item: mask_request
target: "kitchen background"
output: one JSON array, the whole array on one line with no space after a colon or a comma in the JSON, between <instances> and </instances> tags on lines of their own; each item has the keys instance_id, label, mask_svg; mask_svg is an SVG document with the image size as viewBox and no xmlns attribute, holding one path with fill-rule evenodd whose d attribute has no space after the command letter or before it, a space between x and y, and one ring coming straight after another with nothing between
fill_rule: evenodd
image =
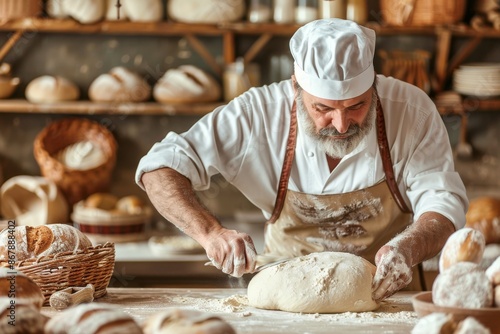
<instances>
[{"instance_id":1,"label":"kitchen background","mask_svg":"<svg viewBox=\"0 0 500 334\"><path fill-rule=\"evenodd\" d=\"M204 60L181 33L177 35L49 32L35 30L24 33L3 60L12 65L12 74L22 81L10 99L23 99L26 86L32 79L46 74L63 76L77 84L81 92L80 100L88 100L87 89L96 77L116 66L124 66L138 72L152 85L169 69L186 64L195 65L205 70L222 82L222 78ZM85 117L99 122L111 130L118 143L117 160L112 179L110 192L119 196L136 195L148 202L146 195L134 182L134 174L139 160L155 142L159 141L170 131L181 132L186 130L202 116L198 114L167 115L131 114L72 114L7 110L0 99L0 163L3 181L17 175L40 175L40 168L33 155L33 143L36 137L47 125L56 120L68 117ZM478 106L483 97L470 95L466 98L469 102L466 112L466 138L472 149L472 154L456 158L456 166L464 181L471 198L487 194L500 196L499 160L500 156L500 107L481 111ZM222 178L215 177L211 189L199 193L200 199L223 221L246 221L259 231L263 227L261 215L244 197ZM289 35L278 34L258 52L252 62L258 64L261 85L289 78L292 66L288 48ZM388 52L395 50L411 51L422 50L429 52L429 58L424 67L429 75L435 72L435 58L439 47L435 34L403 33L396 31L382 34L377 39L377 51L384 50ZM497 34L481 40L464 62L500 63L500 29ZM221 36L201 35L197 37L222 67L224 60L224 42ZM455 149L460 145L462 118L455 114L446 114L443 119L449 131L450 141ZM244 55L260 35L243 33L235 35L234 53L236 58ZM365 2L369 24L373 26L383 25L381 6L382 1L370 0ZM470 36L452 36L449 54L451 58L471 40ZM468 0L461 24L468 25L475 14L475 1ZM177 232L156 214L151 228L163 228ZM0 47L14 32L3 28L0 22ZM384 54L378 51L375 64L378 72L382 72L384 64ZM443 84L443 90L452 90L453 84L450 76ZM164 14L164 20L171 20Z\"/></svg>"}]
</instances>

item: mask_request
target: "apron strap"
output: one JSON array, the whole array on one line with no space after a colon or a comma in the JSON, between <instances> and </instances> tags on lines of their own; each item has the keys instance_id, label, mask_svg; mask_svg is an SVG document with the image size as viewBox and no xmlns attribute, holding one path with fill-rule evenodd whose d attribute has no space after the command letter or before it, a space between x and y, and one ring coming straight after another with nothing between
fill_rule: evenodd
<instances>
[{"instance_id":1,"label":"apron strap","mask_svg":"<svg viewBox=\"0 0 500 334\"><path fill-rule=\"evenodd\" d=\"M278 186L278 190L276 199L272 215L266 224L273 224L279 217L283 208L288 187L288 183L294 157L297 135L297 126L296 107L295 98L294 100L291 112L290 126L285 155L284 161L280 178Z\"/></svg>"},{"instance_id":2,"label":"apron strap","mask_svg":"<svg viewBox=\"0 0 500 334\"><path fill-rule=\"evenodd\" d=\"M411 211L406 204L401 194L396 181L394 174L392 161L388 142L386 133L385 122L383 111L380 101L377 95L377 136L379 149L382 160L384 172L386 177L387 183L396 203L402 212L407 213L411 213Z\"/></svg>"}]
</instances>

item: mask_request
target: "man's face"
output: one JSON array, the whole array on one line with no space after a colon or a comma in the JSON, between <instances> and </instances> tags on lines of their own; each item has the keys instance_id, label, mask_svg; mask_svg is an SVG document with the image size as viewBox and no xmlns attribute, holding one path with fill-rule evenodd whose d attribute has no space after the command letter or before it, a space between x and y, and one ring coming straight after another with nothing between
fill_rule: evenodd
<instances>
[{"instance_id":1,"label":"man's face","mask_svg":"<svg viewBox=\"0 0 500 334\"><path fill-rule=\"evenodd\" d=\"M370 88L369 90L360 96L351 99L343 100L330 100L318 98L302 90L298 93L296 100L299 121L303 124L307 134L322 147L326 154L333 158L341 158L353 151L371 130L375 122L377 99L374 88Z\"/></svg>"}]
</instances>

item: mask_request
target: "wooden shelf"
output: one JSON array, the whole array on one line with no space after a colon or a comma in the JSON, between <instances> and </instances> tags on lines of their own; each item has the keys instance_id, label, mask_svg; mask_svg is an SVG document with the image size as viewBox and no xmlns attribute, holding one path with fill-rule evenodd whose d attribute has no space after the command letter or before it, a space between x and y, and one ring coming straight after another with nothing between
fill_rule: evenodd
<instances>
[{"instance_id":1,"label":"wooden shelf","mask_svg":"<svg viewBox=\"0 0 500 334\"><path fill-rule=\"evenodd\" d=\"M114 115L186 115L204 115L224 103L222 102L213 103L181 104L161 104L152 102L138 103L99 103L88 101L60 102L61 103L39 104L31 103L26 100L10 100L0 100L0 113L27 113L50 114L68 114L95 115L99 114Z\"/></svg>"}]
</instances>

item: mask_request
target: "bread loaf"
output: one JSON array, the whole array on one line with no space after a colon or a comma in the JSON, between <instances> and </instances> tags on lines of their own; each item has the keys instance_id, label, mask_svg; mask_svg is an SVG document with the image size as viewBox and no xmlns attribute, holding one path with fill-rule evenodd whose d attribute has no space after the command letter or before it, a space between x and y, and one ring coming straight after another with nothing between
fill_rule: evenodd
<instances>
[{"instance_id":1,"label":"bread loaf","mask_svg":"<svg viewBox=\"0 0 500 334\"><path fill-rule=\"evenodd\" d=\"M67 79L60 76L53 76L45 75L34 79L26 86L25 94L28 101L35 103L50 103L64 101L70 101L77 100L80 94L77 86Z\"/></svg>"},{"instance_id":2,"label":"bread loaf","mask_svg":"<svg viewBox=\"0 0 500 334\"><path fill-rule=\"evenodd\" d=\"M33 258L38 258L63 252L82 250L93 245L86 236L77 229L72 226L64 224L52 224L33 227L31 226L16 226L14 232L9 229L4 229L0 234L0 262L7 261L8 257L8 251L7 246L9 240L15 240L15 253L17 262Z\"/></svg>"},{"instance_id":3,"label":"bread loaf","mask_svg":"<svg viewBox=\"0 0 500 334\"><path fill-rule=\"evenodd\" d=\"M459 262L445 270L438 275L435 280L432 287L432 295L434 304L447 307L456 307L476 309L492 306L493 300L493 288L484 271L479 265L471 262Z\"/></svg>"},{"instance_id":4,"label":"bread loaf","mask_svg":"<svg viewBox=\"0 0 500 334\"><path fill-rule=\"evenodd\" d=\"M143 0L139 1L133 0L126 0L122 3L127 16L131 21L144 22L157 22L162 20L164 16L165 11L163 7L163 2L160 0Z\"/></svg>"},{"instance_id":5,"label":"bread loaf","mask_svg":"<svg viewBox=\"0 0 500 334\"><path fill-rule=\"evenodd\" d=\"M451 235L446 242L442 250L439 260L439 271L441 272L459 262L467 261L479 264L482 259L485 246L485 242L484 237L481 232L470 228L464 228L459 230L458 230Z\"/></svg>"},{"instance_id":6,"label":"bread loaf","mask_svg":"<svg viewBox=\"0 0 500 334\"><path fill-rule=\"evenodd\" d=\"M32 305L16 301L14 307L11 303L11 299L4 297L0 297L0 333L5 334L44 334L44 327L48 319L47 317L40 313L38 309Z\"/></svg>"},{"instance_id":7,"label":"bread loaf","mask_svg":"<svg viewBox=\"0 0 500 334\"><path fill-rule=\"evenodd\" d=\"M419 319L415 326L412 330L411 334L428 334L432 333L447 334L453 334L455 329L457 325L453 319L452 315L444 313L437 312L435 313L431 313Z\"/></svg>"},{"instance_id":8,"label":"bread loaf","mask_svg":"<svg viewBox=\"0 0 500 334\"><path fill-rule=\"evenodd\" d=\"M89 88L89 97L92 101L103 102L140 102L148 100L151 95L151 88L147 82L138 74L124 67L119 66L113 68L107 73L101 75L92 82Z\"/></svg>"},{"instance_id":9,"label":"bread loaf","mask_svg":"<svg viewBox=\"0 0 500 334\"><path fill-rule=\"evenodd\" d=\"M20 271L6 268L0 268L0 296L4 296L10 299L15 300L16 304L20 303L29 305L33 305L37 310L42 308L44 301L44 296L40 288L32 279L25 275Z\"/></svg>"},{"instance_id":10,"label":"bread loaf","mask_svg":"<svg viewBox=\"0 0 500 334\"><path fill-rule=\"evenodd\" d=\"M241 19L245 13L245 0L240 0L169 0L167 3L169 17L176 21L188 23L207 23L218 24L222 22L232 22Z\"/></svg>"},{"instance_id":11,"label":"bread loaf","mask_svg":"<svg viewBox=\"0 0 500 334\"><path fill-rule=\"evenodd\" d=\"M232 326L222 319L214 315L193 310L176 309L175 308L162 312L156 313L145 321L143 325L144 334L234 334L236 333Z\"/></svg>"},{"instance_id":12,"label":"bread loaf","mask_svg":"<svg viewBox=\"0 0 500 334\"><path fill-rule=\"evenodd\" d=\"M466 226L477 230L483 233L486 244L495 243L500 243L500 199L486 196L471 200L469 204L469 208L466 214Z\"/></svg>"},{"instance_id":13,"label":"bread loaf","mask_svg":"<svg viewBox=\"0 0 500 334\"><path fill-rule=\"evenodd\" d=\"M95 193L91 195L85 200L85 207L90 208L95 208L105 210L114 210L116 207L118 202L118 198L114 195L107 193Z\"/></svg>"},{"instance_id":14,"label":"bread loaf","mask_svg":"<svg viewBox=\"0 0 500 334\"><path fill-rule=\"evenodd\" d=\"M490 281L494 286L500 285L500 257L497 257L495 261L486 269L486 275Z\"/></svg>"},{"instance_id":15,"label":"bread loaf","mask_svg":"<svg viewBox=\"0 0 500 334\"><path fill-rule=\"evenodd\" d=\"M114 334L118 333L137 334L143 334L141 328L130 315L108 304L102 303L90 303L88 304L81 304L65 310L51 318L46 324L45 329L45 334Z\"/></svg>"},{"instance_id":16,"label":"bread loaf","mask_svg":"<svg viewBox=\"0 0 500 334\"><path fill-rule=\"evenodd\" d=\"M206 72L192 65L184 65L174 69L169 69L158 81L154 87L153 93L155 100L161 103L180 103L203 102L208 102L217 101L221 96L221 88L219 83L210 75Z\"/></svg>"},{"instance_id":17,"label":"bread loaf","mask_svg":"<svg viewBox=\"0 0 500 334\"><path fill-rule=\"evenodd\" d=\"M134 196L127 196L120 198L116 204L116 209L120 211L125 212L129 214L140 214L144 209L144 204L138 197Z\"/></svg>"},{"instance_id":18,"label":"bread loaf","mask_svg":"<svg viewBox=\"0 0 500 334\"><path fill-rule=\"evenodd\" d=\"M500 307L500 285L498 285L494 287L494 304L496 307Z\"/></svg>"}]
</instances>

